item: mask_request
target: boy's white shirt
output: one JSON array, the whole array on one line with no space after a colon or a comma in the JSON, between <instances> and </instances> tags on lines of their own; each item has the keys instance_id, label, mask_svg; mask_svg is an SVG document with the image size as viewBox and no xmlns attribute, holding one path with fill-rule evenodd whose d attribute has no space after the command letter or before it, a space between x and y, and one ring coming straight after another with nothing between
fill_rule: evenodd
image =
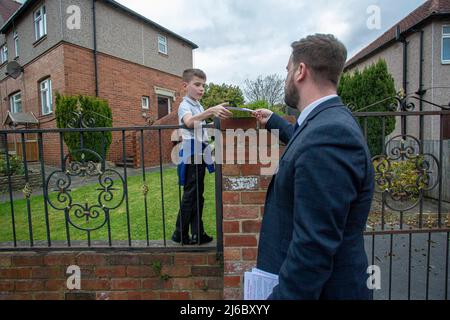
<instances>
[{"instance_id":1,"label":"boy's white shirt","mask_svg":"<svg viewBox=\"0 0 450 320\"><path fill-rule=\"evenodd\" d=\"M194 100L187 96L185 96L179 107L178 111L178 115L179 125L184 125L183 118L188 113L194 116L201 113L205 111L203 107L199 102ZM181 129L182 135L183 140L195 139L194 129ZM206 142L209 140L207 129L203 129L203 141ZM202 125L207 125L206 121L201 121Z\"/></svg>"}]
</instances>

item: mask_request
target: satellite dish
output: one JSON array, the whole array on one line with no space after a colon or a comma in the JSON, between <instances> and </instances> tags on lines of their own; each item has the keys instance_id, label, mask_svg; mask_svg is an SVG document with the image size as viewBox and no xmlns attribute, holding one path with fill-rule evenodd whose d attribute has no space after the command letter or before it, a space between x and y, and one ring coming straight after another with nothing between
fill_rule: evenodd
<instances>
[{"instance_id":1,"label":"satellite dish","mask_svg":"<svg viewBox=\"0 0 450 320\"><path fill-rule=\"evenodd\" d=\"M17 79L23 71L23 67L18 63L16 61L12 61L7 64L7 70L5 74L10 76L15 79Z\"/></svg>"}]
</instances>

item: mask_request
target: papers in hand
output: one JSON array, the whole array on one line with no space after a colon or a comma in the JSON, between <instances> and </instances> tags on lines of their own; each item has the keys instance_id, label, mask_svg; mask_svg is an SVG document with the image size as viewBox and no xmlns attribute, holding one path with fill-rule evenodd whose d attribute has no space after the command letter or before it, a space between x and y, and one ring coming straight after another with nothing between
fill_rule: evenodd
<instances>
[{"instance_id":1,"label":"papers in hand","mask_svg":"<svg viewBox=\"0 0 450 320\"><path fill-rule=\"evenodd\" d=\"M244 272L244 300L266 300L272 292L274 287L278 284L278 275L272 274L261 270L254 267L251 272Z\"/></svg>"},{"instance_id":2,"label":"papers in hand","mask_svg":"<svg viewBox=\"0 0 450 320\"><path fill-rule=\"evenodd\" d=\"M227 106L226 109L231 110L240 111L249 112L251 113L255 111L247 108L242 108Z\"/></svg>"}]
</instances>

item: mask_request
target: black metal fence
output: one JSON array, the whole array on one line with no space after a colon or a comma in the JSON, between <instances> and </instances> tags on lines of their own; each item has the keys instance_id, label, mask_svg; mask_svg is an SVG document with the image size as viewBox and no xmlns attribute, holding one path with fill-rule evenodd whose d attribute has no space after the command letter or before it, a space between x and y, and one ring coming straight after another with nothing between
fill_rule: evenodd
<instances>
[{"instance_id":1,"label":"black metal fence","mask_svg":"<svg viewBox=\"0 0 450 320\"><path fill-rule=\"evenodd\" d=\"M163 162L163 132L178 130L180 126L161 126L122 128L88 128L81 123L78 128L30 130L0 130L0 135L5 142L13 135L20 135L25 185L18 198L12 187L12 176L8 174L8 193L0 207L0 250L58 249L101 248L153 248L173 250L174 246L189 250L212 250L207 246L183 246L168 241L175 224L167 225L168 209L175 218L180 206L182 191L176 179L166 180L167 172ZM381 288L375 291L375 299L448 299L449 278L450 200L450 140L445 140L444 129L450 116L450 110L415 97L397 98L395 108L385 112L354 112L374 155L376 193L365 234L366 248L370 263L381 269ZM83 137L90 132L113 133L119 136L115 148L121 150L122 169L108 167L104 151L97 152L85 147ZM26 157L25 134L37 134L39 154L38 170L41 175L42 195L34 195L30 183L32 176ZM222 227L222 167L217 163L213 185L215 197L211 206L215 212L216 246L217 252L223 252ZM44 161L44 140L50 135L57 135L52 149L59 150L59 168L49 171ZM131 134L138 137L136 147L139 151L141 169L127 168L127 137ZM80 134L80 148L69 153L64 151L64 137L66 133ZM415 111L412 98L441 108L436 111ZM79 186L94 181L97 186L80 198L75 196ZM158 166L149 170L145 165L147 156L155 152L159 154ZM151 141L149 150L144 136L152 131L156 138ZM6 155L4 165L8 173L14 165ZM50 220L59 217L58 228ZM151 170L159 174L150 181ZM156 211L151 208L156 202L160 202ZM161 234L157 239L152 239L152 233ZM7 142L3 154L9 155ZM41 210L33 211L39 202ZM55 239L54 233L64 236ZM35 224L36 219L45 223ZM210 128L221 127L217 123ZM103 141L101 150L106 150ZM117 223L117 215L122 219ZM133 209L140 205L140 210Z\"/></svg>"},{"instance_id":2,"label":"black metal fence","mask_svg":"<svg viewBox=\"0 0 450 320\"><path fill-rule=\"evenodd\" d=\"M449 118L450 112L446 107L433 104L417 96L395 97L397 103L387 112L357 112L353 114L360 123L371 149L380 151L373 156L376 192L365 234L365 245L370 264L378 266L381 273L381 282L374 292L375 299L426 299L448 299L449 279L450 201L448 197L450 172L450 140L445 140L444 129ZM415 111L414 100L440 108L436 111ZM388 127L389 119L396 119L397 126L393 132ZM370 136L370 131L382 133L374 137Z\"/></svg>"},{"instance_id":3,"label":"black metal fence","mask_svg":"<svg viewBox=\"0 0 450 320\"><path fill-rule=\"evenodd\" d=\"M23 155L20 160L11 157L8 143L4 143L4 170L6 174L7 192L2 194L0 221L0 250L14 250L102 248L152 248L173 250L179 248L196 251L215 249L212 245L187 245L171 241L182 197L182 187L178 183L175 164L167 160L167 149L172 149L176 143L167 142L167 137L181 126L156 126L113 128L91 128L81 117L74 128L56 129L1 130L0 134L5 142L11 141L13 136L19 136ZM222 223L221 164L216 164L214 179L209 178L209 191L212 195L209 215L210 231L216 235L214 244L218 252L223 252ZM39 163L30 164L27 160L26 135L36 134L39 153ZM138 137L135 141L140 168L129 168L129 136ZM117 166L111 165L106 156L107 133L113 134L111 152L120 153L121 159L116 162ZM79 148L66 152L65 138L68 134L79 135ZM97 150L85 146L89 133L100 133L101 143ZM59 152L59 165L48 166L48 157L44 150L44 143L48 151L50 143L52 152ZM23 167L21 190L14 190L14 166ZM148 156L156 157L158 164L150 168L145 165ZM40 176L35 187L31 182L36 179L33 174ZM221 124L217 123L203 128L218 128ZM149 134L155 139L149 141ZM201 195L197 194L197 204Z\"/></svg>"}]
</instances>

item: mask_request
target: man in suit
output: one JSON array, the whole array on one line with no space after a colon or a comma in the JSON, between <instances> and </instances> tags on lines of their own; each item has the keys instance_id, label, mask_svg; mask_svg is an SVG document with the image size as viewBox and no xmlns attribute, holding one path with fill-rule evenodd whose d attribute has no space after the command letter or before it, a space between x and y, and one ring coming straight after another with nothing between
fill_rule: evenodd
<instances>
[{"instance_id":1,"label":"man in suit","mask_svg":"<svg viewBox=\"0 0 450 320\"><path fill-rule=\"evenodd\" d=\"M374 186L374 173L368 148L358 123L336 93L338 84L347 56L346 47L332 35L315 34L292 43L292 53L288 63L285 87L285 101L288 106L298 109L301 113L295 126L267 109L255 110L254 115L268 130L279 129L280 138L287 146L280 160L278 170L271 182L267 193L259 243L257 265L258 269L279 275L279 282L268 299L334 299L372 299L372 294L367 285L367 273L368 263L365 251L363 234L371 204Z\"/></svg>"}]
</instances>

